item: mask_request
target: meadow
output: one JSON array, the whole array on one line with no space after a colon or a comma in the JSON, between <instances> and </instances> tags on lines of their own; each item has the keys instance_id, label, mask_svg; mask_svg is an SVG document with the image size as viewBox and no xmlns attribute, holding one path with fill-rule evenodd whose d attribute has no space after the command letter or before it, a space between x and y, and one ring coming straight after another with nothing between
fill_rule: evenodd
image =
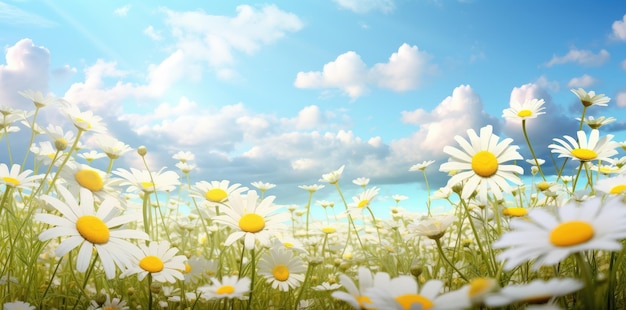
<instances>
[{"instance_id":1,"label":"meadow","mask_svg":"<svg viewBox=\"0 0 626 310\"><path fill-rule=\"evenodd\" d=\"M446 186L433 191L425 203L425 212L410 212L400 206L406 196L394 195L396 206L388 208L389 218L376 217L371 206L381 188L369 185L369 179L343 180L344 167L332 167L309 185L299 186L310 195L304 206L275 204L271 183L240 184L235 180L192 180L195 155L182 149L172 157L176 169L150 169L145 159L150 150L142 146L135 149L106 134L107 126L100 117L60 98L29 90L20 93L34 103L28 111L1 106L0 141L6 148L0 163L0 303L4 309L428 309L626 309L624 241L626 234L626 158L618 155L626 146L601 130L615 118L586 116L587 111L609 105L610 97L581 89L571 89L583 107L578 130L566 136L555 137L549 147L551 158L539 158L526 129L546 113L541 97L513 104L501 116L518 121L526 141L497 137L491 125L469 129L442 151L450 157L444 164L427 161L406 168L428 178L428 170L437 169L450 175ZM40 124L38 119L41 109L55 109L66 118L69 128L56 124ZM318 200L315 193L323 187L336 189L339 201ZM19 132L30 137L26 153L14 151L15 135ZM140 156L143 166L120 167L121 156ZM446 212L430 208L433 200L450 205ZM343 197L346 187L359 187L360 193L352 197ZM87 136L98 145L87 149L83 144ZM524 159L519 146L527 147L532 156ZM92 163L109 161L104 170ZM312 216L312 209L322 210L323 216Z\"/></svg>"}]
</instances>

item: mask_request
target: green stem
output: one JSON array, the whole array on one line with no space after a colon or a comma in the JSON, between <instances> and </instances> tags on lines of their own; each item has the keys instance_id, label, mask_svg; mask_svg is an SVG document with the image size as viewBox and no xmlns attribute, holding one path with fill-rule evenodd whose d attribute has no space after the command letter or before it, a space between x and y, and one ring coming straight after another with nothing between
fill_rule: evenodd
<instances>
[{"instance_id":1,"label":"green stem","mask_svg":"<svg viewBox=\"0 0 626 310\"><path fill-rule=\"evenodd\" d=\"M30 148L32 145L34 140L35 134L35 121L37 117L39 109L41 108L37 107L36 108L30 125L31 127L31 134L30 138L29 143L26 149L27 150L23 160L21 168L22 168L22 172L23 170L27 160Z\"/></svg>"},{"instance_id":2,"label":"green stem","mask_svg":"<svg viewBox=\"0 0 626 310\"><path fill-rule=\"evenodd\" d=\"M96 254L90 264L88 268L83 281L82 288L80 291L73 308L75 310L82 296L85 295L85 289L90 276L93 270L99 255L97 251Z\"/></svg>"},{"instance_id":3,"label":"green stem","mask_svg":"<svg viewBox=\"0 0 626 310\"><path fill-rule=\"evenodd\" d=\"M312 272L314 268L313 264L309 263L308 266L307 271L305 275L305 278L301 286L297 297L294 304L295 308L298 309L299 307L299 303L305 290L311 276Z\"/></svg>"},{"instance_id":4,"label":"green stem","mask_svg":"<svg viewBox=\"0 0 626 310\"><path fill-rule=\"evenodd\" d=\"M431 216L431 203L430 192L430 188L427 176L425 169L422 169L423 172L425 183L427 190L427 204L428 216Z\"/></svg>"},{"instance_id":5,"label":"green stem","mask_svg":"<svg viewBox=\"0 0 626 310\"><path fill-rule=\"evenodd\" d=\"M535 165L536 165L544 181L546 181L546 179L535 153L532 147L532 145L529 139L526 128L526 119L522 120L522 126L523 134L524 136L532 156L535 161Z\"/></svg>"},{"instance_id":6,"label":"green stem","mask_svg":"<svg viewBox=\"0 0 626 310\"><path fill-rule=\"evenodd\" d=\"M469 281L459 269L449 260L443 251L440 240L439 239L435 239L436 245L441 258L459 274L461 278L467 282L469 282Z\"/></svg>"},{"instance_id":7,"label":"green stem","mask_svg":"<svg viewBox=\"0 0 626 310\"><path fill-rule=\"evenodd\" d=\"M256 271L256 265L255 250L253 249L249 252L251 252L251 277L250 290L247 308L247 310L250 310L253 301L254 291L254 286Z\"/></svg>"}]
</instances>

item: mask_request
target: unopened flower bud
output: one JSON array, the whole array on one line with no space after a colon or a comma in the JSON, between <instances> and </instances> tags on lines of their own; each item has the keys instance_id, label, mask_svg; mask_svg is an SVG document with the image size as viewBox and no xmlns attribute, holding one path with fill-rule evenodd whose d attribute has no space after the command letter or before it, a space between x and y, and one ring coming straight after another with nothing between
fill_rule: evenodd
<instances>
[{"instance_id":1,"label":"unopened flower bud","mask_svg":"<svg viewBox=\"0 0 626 310\"><path fill-rule=\"evenodd\" d=\"M147 149L146 147L142 145L143 146L141 146L137 149L137 153L141 156L143 157L144 156L147 154Z\"/></svg>"}]
</instances>

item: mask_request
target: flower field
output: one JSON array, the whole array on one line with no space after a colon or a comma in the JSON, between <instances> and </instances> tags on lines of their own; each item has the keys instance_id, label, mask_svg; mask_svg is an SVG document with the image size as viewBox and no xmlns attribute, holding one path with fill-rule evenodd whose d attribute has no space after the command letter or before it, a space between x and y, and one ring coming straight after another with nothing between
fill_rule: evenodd
<instances>
[{"instance_id":1,"label":"flower field","mask_svg":"<svg viewBox=\"0 0 626 310\"><path fill-rule=\"evenodd\" d=\"M435 169L449 174L447 185L429 194L424 213L409 212L399 205L407 197L394 195L397 206L389 208L389 218L378 218L370 207L381 188L369 185L369 179L343 180L344 166L321 174L317 184L299 186L309 194L305 207L285 206L274 203L273 184L261 182L244 185L234 180L190 180L195 168L193 153L181 151L173 156L177 169L150 170L146 160L149 150L142 146L135 149L108 135L101 118L62 99L27 90L20 94L34 102L30 111L1 107L0 140L7 148L0 158L0 304L7 309L444 309L626 309L624 241L626 237L626 158L618 155L625 145L601 130L615 118L585 116L588 109L602 109L611 99L593 91L573 89L583 107L578 130L566 136L554 137L549 147L550 158L539 158L525 127L542 118L544 100L539 98L513 104L503 111L502 117L519 121L525 142L495 136L493 126L470 129L442 151L450 157L444 164L427 161L406 168L421 174L428 186L428 170ZM37 123L40 109L57 109L72 127ZM14 133L27 131L30 137L27 154L13 151ZM339 201L317 200L315 193L323 187L336 189ZM120 156L139 156L142 167L117 167ZM450 205L446 213L430 208L433 199ZM353 197L344 197L344 188L358 186L363 190ZM90 137L99 147L90 150L82 144ZM108 161L107 170L95 168L94 161ZM524 159L518 149L526 147L532 156ZM323 210L323 216L312 216L313 209Z\"/></svg>"}]
</instances>

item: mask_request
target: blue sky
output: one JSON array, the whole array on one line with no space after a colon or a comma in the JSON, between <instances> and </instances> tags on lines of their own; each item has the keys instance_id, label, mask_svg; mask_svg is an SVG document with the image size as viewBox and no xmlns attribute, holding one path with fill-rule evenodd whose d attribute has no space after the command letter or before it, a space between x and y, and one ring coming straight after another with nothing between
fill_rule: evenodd
<instances>
[{"instance_id":1,"label":"blue sky","mask_svg":"<svg viewBox=\"0 0 626 310\"><path fill-rule=\"evenodd\" d=\"M304 205L309 194L296 186L317 184L321 175L346 165L342 185L349 195L359 190L350 180L359 177L370 177L370 186L382 187L374 206L385 210L394 203L390 196L397 193L411 197L401 205L413 211L424 208L423 175L408 171L409 166L429 159L437 162L427 170L433 191L444 184L448 177L437 169L447 159L442 146L455 144L453 137L491 123L498 135L513 138L524 156L529 156L518 124L507 123L501 116L511 101L539 98L546 100L546 115L529 125L529 134L541 155L552 138L574 134L581 107L571 89L581 87L611 96L610 106L589 110L590 115L615 117L619 120L603 130L617 141L626 140L623 116L626 105L626 5L621 1L453 1L335 0L258 2L254 1L99 1L0 1L0 40L4 57L0 57L0 103L28 110L33 105L16 93L29 88L62 97L104 118L110 134L133 147L148 146L150 164L157 169L163 166L175 169L172 155L181 150L194 152L198 169L190 174L194 180L227 180L249 186L250 181L264 181L279 185L268 193L276 195L279 203ZM334 188L326 186L313 199L333 199ZM118 164L139 167L137 155L130 153ZM63 121L51 113L44 122Z\"/></svg>"}]
</instances>

